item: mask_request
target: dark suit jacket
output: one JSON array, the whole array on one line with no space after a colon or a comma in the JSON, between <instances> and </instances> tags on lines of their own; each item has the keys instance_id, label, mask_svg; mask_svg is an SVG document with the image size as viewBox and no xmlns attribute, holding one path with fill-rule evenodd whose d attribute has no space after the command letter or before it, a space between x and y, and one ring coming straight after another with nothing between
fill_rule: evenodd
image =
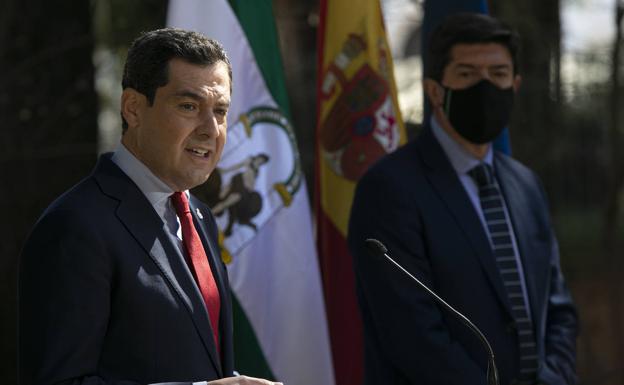
<instances>
[{"instance_id":1,"label":"dark suit jacket","mask_svg":"<svg viewBox=\"0 0 624 385\"><path fill-rule=\"evenodd\" d=\"M485 383L487 354L476 337L452 316L441 309L412 281L385 259L372 256L366 249L364 239L377 238L388 247L390 255L478 326L489 340L495 353L502 385L509 385L518 374L517 333L507 297L483 226L452 166L430 130L426 128L419 138L381 160L359 181L352 209L348 238L354 261L358 299L365 327L365 384L408 384L481 385ZM545 195L535 175L521 164L502 154L495 153L494 165L511 217L523 265L531 312L538 342L540 366L538 376L543 383L554 385L575 383L575 341L577 333L577 316L560 270L557 244L551 227Z\"/></svg>"},{"instance_id":2,"label":"dark suit jacket","mask_svg":"<svg viewBox=\"0 0 624 385\"><path fill-rule=\"evenodd\" d=\"M221 260L216 240L217 228L208 207L191 197L190 203L196 227L207 251L221 298L220 326L220 358L215 345L205 305L184 258L165 232L163 222L140 190L110 159L110 154L101 157L93 173L54 202L38 221L25 246L21 257L19 292L20 320L20 368L21 384L140 384L164 382L184 382L212 380L233 375L231 302L226 270ZM196 218L196 208L202 212L204 219Z\"/></svg>"}]
</instances>

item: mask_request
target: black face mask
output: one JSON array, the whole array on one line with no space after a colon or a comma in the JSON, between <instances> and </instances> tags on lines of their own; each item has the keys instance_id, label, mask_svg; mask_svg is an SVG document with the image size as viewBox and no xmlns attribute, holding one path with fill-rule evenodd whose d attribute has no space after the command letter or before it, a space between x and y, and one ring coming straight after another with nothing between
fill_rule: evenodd
<instances>
[{"instance_id":1,"label":"black face mask","mask_svg":"<svg viewBox=\"0 0 624 385\"><path fill-rule=\"evenodd\" d=\"M513 105L514 91L512 87L502 89L487 80L483 80L478 83L466 89L453 90L445 87L444 106L444 112L455 130L465 139L476 144L484 144L492 141L499 135L509 122Z\"/></svg>"}]
</instances>

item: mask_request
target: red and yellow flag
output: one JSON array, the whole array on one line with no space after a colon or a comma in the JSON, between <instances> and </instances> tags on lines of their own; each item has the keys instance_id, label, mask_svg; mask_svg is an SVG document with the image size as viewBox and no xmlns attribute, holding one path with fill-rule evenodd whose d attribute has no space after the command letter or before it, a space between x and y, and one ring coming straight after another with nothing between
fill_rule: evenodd
<instances>
[{"instance_id":1,"label":"red and yellow flag","mask_svg":"<svg viewBox=\"0 0 624 385\"><path fill-rule=\"evenodd\" d=\"M385 154L393 151L407 140L398 104L391 54L387 41L379 0L322 0L318 52L319 57L317 95L318 101L316 143L317 150L316 189L317 237L337 385L357 385L361 383L363 348L361 333L362 328L356 301L351 257L348 251L346 240L348 220L356 183L369 166Z\"/></svg>"}]
</instances>

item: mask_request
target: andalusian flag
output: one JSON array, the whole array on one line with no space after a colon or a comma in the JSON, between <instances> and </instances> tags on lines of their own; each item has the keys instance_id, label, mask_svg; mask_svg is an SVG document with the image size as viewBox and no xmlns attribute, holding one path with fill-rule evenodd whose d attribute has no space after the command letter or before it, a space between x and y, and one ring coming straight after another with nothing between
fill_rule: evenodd
<instances>
[{"instance_id":1,"label":"andalusian flag","mask_svg":"<svg viewBox=\"0 0 624 385\"><path fill-rule=\"evenodd\" d=\"M237 1L215 0L171 0L169 9L168 25L198 31L222 43L229 55L233 69L233 90L231 107L228 114L229 126L227 143L220 163L207 184L195 192L208 203L217 217L223 254L227 262L235 309L235 351L236 369L243 374L278 380L291 385L334 384L334 380L321 284L311 222L310 208L295 138L290 122L280 54L270 0Z\"/></svg>"},{"instance_id":2,"label":"andalusian flag","mask_svg":"<svg viewBox=\"0 0 624 385\"><path fill-rule=\"evenodd\" d=\"M428 50L428 41L432 32L439 23L447 16L454 13L463 12L488 13L488 6L486 0L426 0L424 6L424 16L422 32L423 71L426 67ZM506 128L494 142L494 148L507 154L511 154L511 150L508 130ZM424 118L428 120L430 116L430 109L426 102Z\"/></svg>"},{"instance_id":3,"label":"andalusian flag","mask_svg":"<svg viewBox=\"0 0 624 385\"><path fill-rule=\"evenodd\" d=\"M397 148L407 140L398 105L391 54L386 37L379 0L322 0L318 46L318 119L317 138L316 203L318 239L336 377L337 385L357 385L361 383L363 358L362 329L356 302L352 264L346 241L348 220L356 182L374 161Z\"/></svg>"}]
</instances>

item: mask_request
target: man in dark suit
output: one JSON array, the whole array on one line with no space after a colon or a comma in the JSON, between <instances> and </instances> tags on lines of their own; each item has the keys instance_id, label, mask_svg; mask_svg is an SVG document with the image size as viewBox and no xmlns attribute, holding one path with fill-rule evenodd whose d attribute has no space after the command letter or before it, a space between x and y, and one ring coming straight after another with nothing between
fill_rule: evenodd
<instances>
[{"instance_id":1,"label":"man in dark suit","mask_svg":"<svg viewBox=\"0 0 624 385\"><path fill-rule=\"evenodd\" d=\"M352 210L348 238L354 261L358 299L364 324L366 384L407 384L480 385L486 383L487 352L474 335L452 315L446 312L402 272L383 258L373 256L366 248L365 239L376 238L382 242L397 261L475 323L490 341L494 351L501 384L536 384L559 385L575 383L575 341L577 333L577 316L561 272L557 244L549 218L545 194L536 175L518 162L492 149L491 142L508 123L514 95L520 84L517 68L517 36L505 25L488 15L460 14L448 18L433 34L430 41L430 64L426 70L425 90L434 115L418 138L375 164L358 183Z\"/></svg>"},{"instance_id":2,"label":"man in dark suit","mask_svg":"<svg viewBox=\"0 0 624 385\"><path fill-rule=\"evenodd\" d=\"M163 29L142 34L130 48L123 76L121 106L124 133L115 153L102 155L93 173L59 198L45 211L33 230L23 250L20 269L20 375L22 384L145 384L152 383L273 384L269 381L234 375L230 291L225 267L220 258L216 225L209 208L188 194L188 189L205 182L220 158L225 142L232 79L230 62L220 44L197 33L174 29Z\"/></svg>"}]
</instances>

